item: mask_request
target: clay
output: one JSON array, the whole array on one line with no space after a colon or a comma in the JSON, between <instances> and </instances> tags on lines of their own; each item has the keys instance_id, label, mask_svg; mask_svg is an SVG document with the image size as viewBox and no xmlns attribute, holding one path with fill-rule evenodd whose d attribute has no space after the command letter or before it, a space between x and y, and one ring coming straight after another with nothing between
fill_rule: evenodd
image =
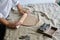
<instances>
[{"instance_id":1,"label":"clay","mask_svg":"<svg viewBox=\"0 0 60 40\"><path fill-rule=\"evenodd\" d=\"M22 25L31 26L36 25L38 22L38 18L34 15L27 15L27 16Z\"/></svg>"}]
</instances>

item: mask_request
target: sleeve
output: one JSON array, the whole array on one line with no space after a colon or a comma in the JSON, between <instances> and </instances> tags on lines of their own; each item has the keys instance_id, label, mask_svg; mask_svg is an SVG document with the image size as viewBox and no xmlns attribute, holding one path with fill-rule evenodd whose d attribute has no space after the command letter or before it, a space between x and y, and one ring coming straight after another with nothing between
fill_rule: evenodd
<instances>
[{"instance_id":1,"label":"sleeve","mask_svg":"<svg viewBox=\"0 0 60 40\"><path fill-rule=\"evenodd\" d=\"M18 0L12 0L13 6L15 6L20 2Z\"/></svg>"},{"instance_id":2,"label":"sleeve","mask_svg":"<svg viewBox=\"0 0 60 40\"><path fill-rule=\"evenodd\" d=\"M3 18L3 14L1 12L0 14L0 18Z\"/></svg>"}]
</instances>

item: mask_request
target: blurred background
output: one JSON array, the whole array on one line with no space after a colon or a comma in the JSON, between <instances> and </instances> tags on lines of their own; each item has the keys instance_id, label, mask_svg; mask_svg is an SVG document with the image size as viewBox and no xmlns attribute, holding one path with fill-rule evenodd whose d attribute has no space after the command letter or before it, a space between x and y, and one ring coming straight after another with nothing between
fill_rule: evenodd
<instances>
[{"instance_id":1,"label":"blurred background","mask_svg":"<svg viewBox=\"0 0 60 40\"><path fill-rule=\"evenodd\" d=\"M19 0L21 5L33 4L40 3L55 3L55 2L59 4L60 6L60 0Z\"/></svg>"},{"instance_id":2,"label":"blurred background","mask_svg":"<svg viewBox=\"0 0 60 40\"><path fill-rule=\"evenodd\" d=\"M56 1L60 6L60 0L56 0Z\"/></svg>"},{"instance_id":3,"label":"blurred background","mask_svg":"<svg viewBox=\"0 0 60 40\"><path fill-rule=\"evenodd\" d=\"M55 0L19 0L20 2L20 4L24 5L28 4L32 4L41 3L55 3L57 1Z\"/></svg>"}]
</instances>

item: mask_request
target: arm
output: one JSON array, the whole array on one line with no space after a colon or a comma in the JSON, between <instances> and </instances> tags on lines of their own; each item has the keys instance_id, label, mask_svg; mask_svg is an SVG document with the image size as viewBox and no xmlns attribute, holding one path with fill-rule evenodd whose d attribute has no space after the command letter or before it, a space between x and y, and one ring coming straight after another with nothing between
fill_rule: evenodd
<instances>
[{"instance_id":1,"label":"arm","mask_svg":"<svg viewBox=\"0 0 60 40\"><path fill-rule=\"evenodd\" d=\"M9 28L16 29L16 23L18 22L10 22L3 18L0 18L0 23L2 23L8 27Z\"/></svg>"},{"instance_id":2,"label":"arm","mask_svg":"<svg viewBox=\"0 0 60 40\"><path fill-rule=\"evenodd\" d=\"M15 24L19 21L18 20L13 22L9 22L9 21L5 19L2 13L0 13L0 23L2 23L8 27L8 28L12 28L15 29L17 25Z\"/></svg>"},{"instance_id":3,"label":"arm","mask_svg":"<svg viewBox=\"0 0 60 40\"><path fill-rule=\"evenodd\" d=\"M19 2L17 5L16 5L19 12L19 13L23 14L28 13L30 13L29 9L27 10L23 8L20 4Z\"/></svg>"},{"instance_id":4,"label":"arm","mask_svg":"<svg viewBox=\"0 0 60 40\"><path fill-rule=\"evenodd\" d=\"M18 3L17 6L17 8L19 12L20 13L24 14L24 12L22 12L23 9L21 5Z\"/></svg>"},{"instance_id":5,"label":"arm","mask_svg":"<svg viewBox=\"0 0 60 40\"><path fill-rule=\"evenodd\" d=\"M22 14L29 13L29 9L27 10L23 8L20 4L18 0L12 0L14 6L16 6L20 14L21 13Z\"/></svg>"},{"instance_id":6,"label":"arm","mask_svg":"<svg viewBox=\"0 0 60 40\"><path fill-rule=\"evenodd\" d=\"M6 25L9 23L6 19L5 20L2 13L0 13L0 23L2 23Z\"/></svg>"},{"instance_id":7,"label":"arm","mask_svg":"<svg viewBox=\"0 0 60 40\"><path fill-rule=\"evenodd\" d=\"M16 5L19 12L20 11L22 10L22 7L19 3Z\"/></svg>"},{"instance_id":8,"label":"arm","mask_svg":"<svg viewBox=\"0 0 60 40\"><path fill-rule=\"evenodd\" d=\"M17 6L19 13L22 13L23 15L17 24L20 25L18 24L23 24L23 23L27 16L27 10L23 10L22 6L18 3ZM24 13L24 11L25 11L25 12Z\"/></svg>"},{"instance_id":9,"label":"arm","mask_svg":"<svg viewBox=\"0 0 60 40\"><path fill-rule=\"evenodd\" d=\"M3 18L0 18L0 23L2 23L6 25L6 27L9 23L10 22Z\"/></svg>"}]
</instances>

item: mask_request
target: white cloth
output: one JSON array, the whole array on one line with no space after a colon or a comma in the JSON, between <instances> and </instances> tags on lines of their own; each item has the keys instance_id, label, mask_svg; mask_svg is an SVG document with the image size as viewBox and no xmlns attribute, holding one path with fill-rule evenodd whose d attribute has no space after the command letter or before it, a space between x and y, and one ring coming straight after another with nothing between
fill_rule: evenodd
<instances>
[{"instance_id":1,"label":"white cloth","mask_svg":"<svg viewBox=\"0 0 60 40\"><path fill-rule=\"evenodd\" d=\"M20 4L23 5L32 4L43 3L55 3L57 1L55 0L19 0Z\"/></svg>"},{"instance_id":2,"label":"white cloth","mask_svg":"<svg viewBox=\"0 0 60 40\"><path fill-rule=\"evenodd\" d=\"M11 10L12 6L15 6L19 3L18 0L0 0L0 15L1 19L2 17L6 18L9 14L10 10Z\"/></svg>"},{"instance_id":3,"label":"white cloth","mask_svg":"<svg viewBox=\"0 0 60 40\"><path fill-rule=\"evenodd\" d=\"M3 16L1 12L0 14L0 18L3 18Z\"/></svg>"}]
</instances>

